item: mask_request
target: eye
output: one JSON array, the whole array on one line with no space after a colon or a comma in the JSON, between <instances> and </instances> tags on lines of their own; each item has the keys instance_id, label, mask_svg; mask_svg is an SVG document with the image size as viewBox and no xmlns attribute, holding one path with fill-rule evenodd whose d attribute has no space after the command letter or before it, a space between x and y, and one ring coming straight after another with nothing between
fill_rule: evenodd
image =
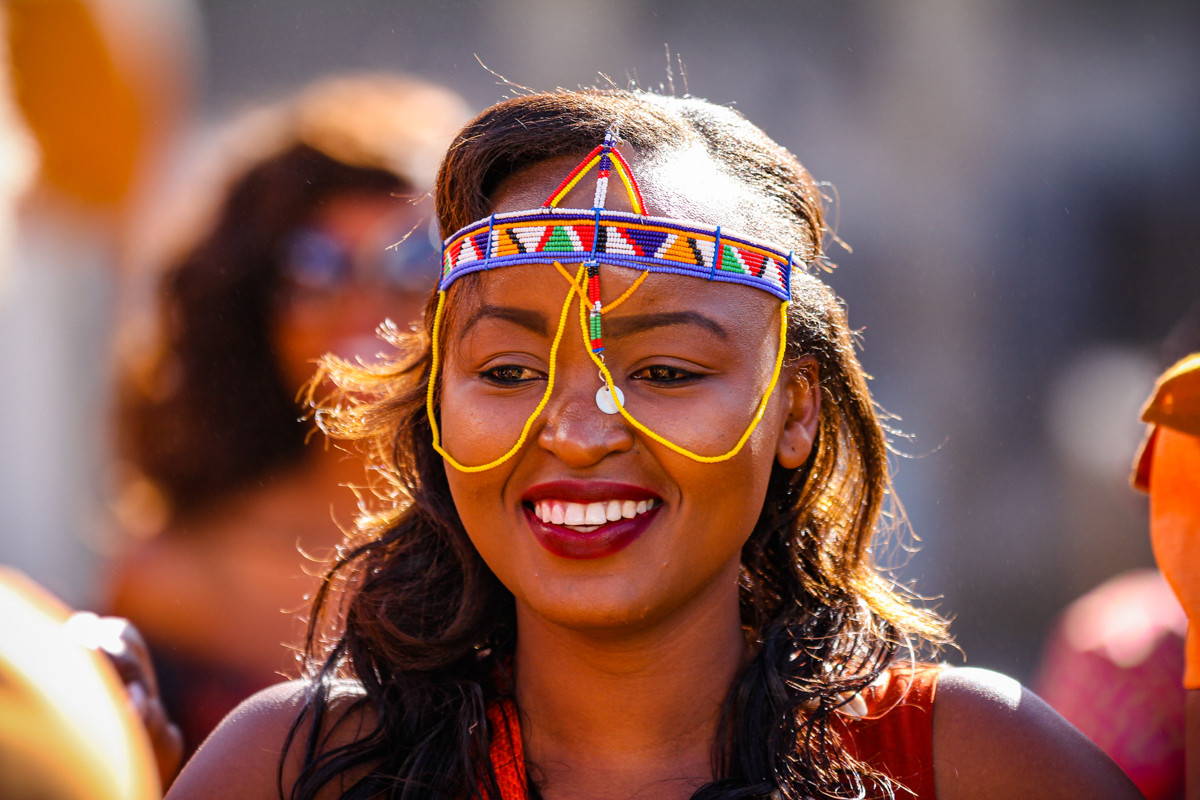
<instances>
[{"instance_id":1,"label":"eye","mask_svg":"<svg viewBox=\"0 0 1200 800\"><path fill-rule=\"evenodd\" d=\"M545 376L539 371L526 366L514 364L504 364L481 371L480 377L496 386L513 387L533 381L542 380Z\"/></svg>"},{"instance_id":2,"label":"eye","mask_svg":"<svg viewBox=\"0 0 1200 800\"><path fill-rule=\"evenodd\" d=\"M639 380L661 386L676 386L688 384L697 380L702 376L698 374L667 365L652 365L642 368L629 377L634 380Z\"/></svg>"}]
</instances>

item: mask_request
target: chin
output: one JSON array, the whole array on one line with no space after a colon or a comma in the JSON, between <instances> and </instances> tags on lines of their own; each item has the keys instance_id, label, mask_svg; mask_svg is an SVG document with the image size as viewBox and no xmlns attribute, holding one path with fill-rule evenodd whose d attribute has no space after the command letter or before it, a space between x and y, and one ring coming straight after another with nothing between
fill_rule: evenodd
<instances>
[{"instance_id":1,"label":"chin","mask_svg":"<svg viewBox=\"0 0 1200 800\"><path fill-rule=\"evenodd\" d=\"M648 580L644 586L631 585L627 579L610 574L584 577L576 575L547 580L542 575L542 582L534 592L518 594L518 621L526 613L548 624L579 632L631 633L653 624L654 620L665 615L663 605L669 605L669 597L665 596L661 583Z\"/></svg>"}]
</instances>

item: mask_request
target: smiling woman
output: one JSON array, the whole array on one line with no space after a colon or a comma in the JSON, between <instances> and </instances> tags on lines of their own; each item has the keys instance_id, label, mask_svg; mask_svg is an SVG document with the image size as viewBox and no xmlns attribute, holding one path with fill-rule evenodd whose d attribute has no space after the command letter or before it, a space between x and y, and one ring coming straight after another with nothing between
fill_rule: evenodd
<instances>
[{"instance_id":1,"label":"smiling woman","mask_svg":"<svg viewBox=\"0 0 1200 800\"><path fill-rule=\"evenodd\" d=\"M390 364L364 367L329 357L316 382L330 377L339 390L318 403L318 421L329 434L357 442L375 470L380 508L364 515L316 599L307 650L310 679L260 695L227 721L177 782L173 797L619 798L884 797L1136 797L1115 766L1037 700L1000 675L912 663L912 651L948 641L943 621L910 603L873 565L870 547L888 496L886 447L837 297L817 278L826 232L815 182L793 157L736 113L701 101L611 90L516 97L484 112L460 133L442 164L436 196L444 247L442 279L419 334L392 336L399 353Z\"/></svg>"}]
</instances>

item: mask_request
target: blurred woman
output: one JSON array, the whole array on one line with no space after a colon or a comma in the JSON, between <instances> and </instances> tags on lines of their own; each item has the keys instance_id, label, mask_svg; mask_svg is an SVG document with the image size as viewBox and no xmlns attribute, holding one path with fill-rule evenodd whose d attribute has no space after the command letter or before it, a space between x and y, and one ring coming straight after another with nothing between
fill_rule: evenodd
<instances>
[{"instance_id":1,"label":"blurred woman","mask_svg":"<svg viewBox=\"0 0 1200 800\"><path fill-rule=\"evenodd\" d=\"M416 318L437 276L437 251L430 237L432 209L423 199L443 146L467 116L462 101L444 89L392 76L332 79L313 85L287 103L253 113L232 127L216 209L167 264L158 285L158 334L124 359L118 395L120 443L126 463L118 509L127 526L145 540L117 564L110 610L132 620L147 637L160 671L165 699L192 749L236 703L292 669L298 628L294 618L315 581L304 570L304 554L329 554L356 512L358 502L346 484L362 484L364 471L321 442L310 442L295 396L325 352L369 360L381 347L374 330L387 318L403 329Z\"/></svg>"}]
</instances>

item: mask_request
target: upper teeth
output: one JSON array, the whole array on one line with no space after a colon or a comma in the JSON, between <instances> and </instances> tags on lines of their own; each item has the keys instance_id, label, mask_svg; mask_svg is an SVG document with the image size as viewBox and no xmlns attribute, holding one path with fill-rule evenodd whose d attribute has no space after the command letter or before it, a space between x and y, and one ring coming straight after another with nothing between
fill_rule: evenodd
<instances>
[{"instance_id":1,"label":"upper teeth","mask_svg":"<svg viewBox=\"0 0 1200 800\"><path fill-rule=\"evenodd\" d=\"M539 500L534 505L535 515L544 522L590 530L606 523L626 518L632 518L659 505L661 501L655 499L638 501L613 499L585 504L555 500Z\"/></svg>"}]
</instances>

